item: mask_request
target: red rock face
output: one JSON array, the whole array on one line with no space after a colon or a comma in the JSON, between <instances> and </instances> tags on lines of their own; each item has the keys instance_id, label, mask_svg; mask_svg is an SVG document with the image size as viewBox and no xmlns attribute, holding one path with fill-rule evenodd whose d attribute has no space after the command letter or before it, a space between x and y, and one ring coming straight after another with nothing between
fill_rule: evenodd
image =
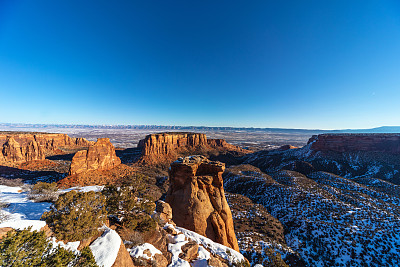
<instances>
[{"instance_id":1,"label":"red rock face","mask_svg":"<svg viewBox=\"0 0 400 267\"><path fill-rule=\"evenodd\" d=\"M108 138L99 138L95 144L89 146L88 150L82 150L77 152L72 159L69 175L73 175L81 173L88 171L99 170L108 170L113 168L121 164L121 160L116 156L115 149Z\"/></svg>"},{"instance_id":2,"label":"red rock face","mask_svg":"<svg viewBox=\"0 0 400 267\"><path fill-rule=\"evenodd\" d=\"M149 135L144 139L139 142L138 147L142 149L142 162L149 164L165 163L169 164L178 158L179 155L200 154L206 153L212 151L226 152L227 151L234 151L242 153L247 153L252 152L227 143L224 139L207 139L206 134L196 133L176 133L172 132L168 133L153 134Z\"/></svg>"},{"instance_id":3,"label":"red rock face","mask_svg":"<svg viewBox=\"0 0 400 267\"><path fill-rule=\"evenodd\" d=\"M143 140L139 141L138 147L142 147L142 156L153 155L165 155L174 152L180 148L194 148L207 146L207 139L205 134L195 133L162 133L158 134L153 134L149 135Z\"/></svg>"},{"instance_id":4,"label":"red rock face","mask_svg":"<svg viewBox=\"0 0 400 267\"><path fill-rule=\"evenodd\" d=\"M20 133L12 134L14 133L0 134L0 146L3 146L7 142L8 137L12 137L21 147L26 147L32 142L36 142L46 154L47 155L53 154L62 148L71 149L83 147L86 147L93 143L83 138L72 138L65 134L40 134Z\"/></svg>"},{"instance_id":5,"label":"red rock face","mask_svg":"<svg viewBox=\"0 0 400 267\"><path fill-rule=\"evenodd\" d=\"M72 138L65 134L35 134L34 137L37 142L44 148L47 153L55 152L56 151L63 148L70 149L82 147L87 147L91 144L93 144L93 142L89 141L84 138Z\"/></svg>"},{"instance_id":6,"label":"red rock face","mask_svg":"<svg viewBox=\"0 0 400 267\"><path fill-rule=\"evenodd\" d=\"M208 139L207 142L209 146L215 149L220 150L235 151L244 153L248 153L251 151L246 150L234 145L228 143L223 139Z\"/></svg>"},{"instance_id":7,"label":"red rock face","mask_svg":"<svg viewBox=\"0 0 400 267\"><path fill-rule=\"evenodd\" d=\"M89 146L92 142L89 141L83 138L72 138L65 134L41 134L19 133L9 133L1 134L0 132L0 164L11 165L22 163L35 160L44 160L45 156L57 154L63 152L59 149L72 149Z\"/></svg>"},{"instance_id":8,"label":"red rock face","mask_svg":"<svg viewBox=\"0 0 400 267\"><path fill-rule=\"evenodd\" d=\"M172 163L169 172L169 176L170 186L166 198L166 202L169 203L172 209L172 216L173 220L177 225L196 232L226 246L239 250L237 240L235 235L231 211L225 198L223 184L222 174L226 166L222 163L208 160L202 156L189 156L191 157L182 158Z\"/></svg>"},{"instance_id":9,"label":"red rock face","mask_svg":"<svg viewBox=\"0 0 400 267\"><path fill-rule=\"evenodd\" d=\"M18 142L11 136L7 136L6 141L2 145L2 149L0 152L0 164L10 165L15 164L23 163L28 161L39 160L45 160L45 155L43 150L34 139L30 139L26 142L22 142L22 145Z\"/></svg>"},{"instance_id":10,"label":"red rock face","mask_svg":"<svg viewBox=\"0 0 400 267\"><path fill-rule=\"evenodd\" d=\"M330 152L355 152L359 151L376 152L382 152L396 154L400 154L400 134L322 134L320 135L316 135L309 139L308 144L311 144L311 149L315 151Z\"/></svg>"}]
</instances>

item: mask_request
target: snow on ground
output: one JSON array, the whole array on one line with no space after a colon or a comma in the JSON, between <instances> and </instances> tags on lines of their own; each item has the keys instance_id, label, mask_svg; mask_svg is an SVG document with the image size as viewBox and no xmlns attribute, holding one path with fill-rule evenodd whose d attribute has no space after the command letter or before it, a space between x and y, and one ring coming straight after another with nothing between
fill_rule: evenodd
<instances>
[{"instance_id":1,"label":"snow on ground","mask_svg":"<svg viewBox=\"0 0 400 267\"><path fill-rule=\"evenodd\" d=\"M208 267L208 260L210 259L211 255L212 254L203 247L204 246L199 246L198 253L198 258L193 262L191 263L192 267Z\"/></svg>"},{"instance_id":2,"label":"snow on ground","mask_svg":"<svg viewBox=\"0 0 400 267\"><path fill-rule=\"evenodd\" d=\"M322 172L315 172L307 177L298 173L287 171L271 173L274 182L266 182L254 179L243 179L239 176L225 177L224 184L226 190L246 195L254 201L268 207L271 215L280 220L287 230L285 237L288 246L300 254L301 258L310 266L400 266L400 261L398 256L400 252L400 201L397 186L382 183L382 186L386 186L384 192L333 174ZM363 182L363 178L357 181Z\"/></svg>"},{"instance_id":3,"label":"snow on ground","mask_svg":"<svg viewBox=\"0 0 400 267\"><path fill-rule=\"evenodd\" d=\"M6 216L6 220L0 223L0 227L10 227L16 229L24 229L32 226L32 230L39 230L47 224L43 221L40 221L40 218L44 211L48 211L51 204L52 203L46 202L35 203L27 198L27 193L22 191L24 190L20 187L13 187L2 185L0 185L0 201L9 204L7 208L2 211L2 214Z\"/></svg>"},{"instance_id":4,"label":"snow on ground","mask_svg":"<svg viewBox=\"0 0 400 267\"><path fill-rule=\"evenodd\" d=\"M0 223L0 227L10 227L16 229L24 229L31 226L33 230L39 230L47 224L43 221L39 221L44 212L49 210L51 203L49 202L34 202L28 199L27 194L22 187L13 187L2 185L0 185L0 202L9 204L9 206L2 211L2 214L7 217L4 222ZM58 191L61 193L65 193L74 190L82 192L96 191L100 191L105 187L101 186L87 186L83 187L74 187Z\"/></svg>"},{"instance_id":5,"label":"snow on ground","mask_svg":"<svg viewBox=\"0 0 400 267\"><path fill-rule=\"evenodd\" d=\"M117 232L105 226L104 227L105 231L104 231L103 235L98 238L89 246L92 252L97 264L104 267L111 267L114 263L117 257L120 246L122 241L120 237Z\"/></svg>"},{"instance_id":6,"label":"snow on ground","mask_svg":"<svg viewBox=\"0 0 400 267\"><path fill-rule=\"evenodd\" d=\"M87 192L91 191L98 192L103 190L104 186L100 186L96 185L95 186L91 186L77 187L73 187L65 189L59 190L60 193L66 193L71 191L74 190L81 192Z\"/></svg>"},{"instance_id":7,"label":"snow on ground","mask_svg":"<svg viewBox=\"0 0 400 267\"><path fill-rule=\"evenodd\" d=\"M228 260L231 264L245 260L244 256L240 253L228 247L221 244L215 242L208 238L189 230L180 227L176 227L176 229L180 231L187 237L202 245L206 248L208 248L211 252L220 256L226 260Z\"/></svg>"},{"instance_id":8,"label":"snow on ground","mask_svg":"<svg viewBox=\"0 0 400 267\"><path fill-rule=\"evenodd\" d=\"M151 244L147 243L144 243L144 244L134 247L131 249L127 249L127 250L131 256L131 257L136 258L143 257L141 258L150 259L154 259L154 256L157 254L162 254L162 252L160 251ZM147 250L150 252L150 256L149 257L147 253L143 253Z\"/></svg>"},{"instance_id":9,"label":"snow on ground","mask_svg":"<svg viewBox=\"0 0 400 267\"><path fill-rule=\"evenodd\" d=\"M70 242L69 241L66 245L64 242L60 241L56 241L56 239L57 238L53 237L49 240L52 245L53 248L55 248L59 246L67 250L74 252L75 254L79 254L80 253L78 249L79 245L80 245L80 241Z\"/></svg>"},{"instance_id":10,"label":"snow on ground","mask_svg":"<svg viewBox=\"0 0 400 267\"><path fill-rule=\"evenodd\" d=\"M171 267L175 266L180 267L190 267L190 264L186 261L180 258L179 257L179 256L182 252L182 246L189 242L186 239L185 235L182 234L178 232L178 235L174 236L170 236L170 242L168 245L168 251L172 253L172 261L170 265L167 266ZM166 224L169 225L171 224Z\"/></svg>"}]
</instances>

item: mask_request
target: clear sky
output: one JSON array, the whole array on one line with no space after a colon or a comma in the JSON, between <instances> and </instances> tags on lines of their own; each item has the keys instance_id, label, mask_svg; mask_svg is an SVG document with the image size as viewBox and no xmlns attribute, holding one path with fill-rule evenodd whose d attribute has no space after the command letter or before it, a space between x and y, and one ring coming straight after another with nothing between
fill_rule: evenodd
<instances>
[{"instance_id":1,"label":"clear sky","mask_svg":"<svg viewBox=\"0 0 400 267\"><path fill-rule=\"evenodd\" d=\"M400 1L337 0L333 1L214 1L108 1L0 0L0 122L83 124L142 124L305 128L335 129L348 128L367 128L384 125L400 125Z\"/></svg>"}]
</instances>

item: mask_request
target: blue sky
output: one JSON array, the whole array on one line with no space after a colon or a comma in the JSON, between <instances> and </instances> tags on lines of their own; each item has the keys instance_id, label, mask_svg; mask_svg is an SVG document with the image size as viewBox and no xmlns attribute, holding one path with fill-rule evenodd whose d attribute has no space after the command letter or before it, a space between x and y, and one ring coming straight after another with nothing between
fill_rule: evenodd
<instances>
[{"instance_id":1,"label":"blue sky","mask_svg":"<svg viewBox=\"0 0 400 267\"><path fill-rule=\"evenodd\" d=\"M305 128L335 129L350 128L367 128L384 125L400 125L400 1L163 1L28 1L2 0L0 4L0 122L88 124L149 124Z\"/></svg>"}]
</instances>

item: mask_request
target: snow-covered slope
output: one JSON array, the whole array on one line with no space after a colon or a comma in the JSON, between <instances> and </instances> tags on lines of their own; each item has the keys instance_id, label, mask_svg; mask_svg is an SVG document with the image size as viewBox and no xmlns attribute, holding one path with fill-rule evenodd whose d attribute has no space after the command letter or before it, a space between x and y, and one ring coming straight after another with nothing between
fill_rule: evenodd
<instances>
[{"instance_id":1,"label":"snow-covered slope","mask_svg":"<svg viewBox=\"0 0 400 267\"><path fill-rule=\"evenodd\" d=\"M0 222L0 227L10 227L16 229L22 229L32 227L32 230L39 230L47 224L43 221L40 221L40 218L44 211L49 210L51 203L46 202L36 203L32 201L27 198L27 193L22 191L24 190L20 187L13 187L2 185L0 185L0 201L9 205L5 210L0 211L5 219L1 224Z\"/></svg>"},{"instance_id":2,"label":"snow-covered slope","mask_svg":"<svg viewBox=\"0 0 400 267\"><path fill-rule=\"evenodd\" d=\"M323 172L314 172L307 177L299 173L291 171L283 171L271 173L272 177L255 172L251 173L230 172L226 174L224 180L224 186L227 191L246 195L254 201L264 205L275 218L279 219L286 229L285 237L287 245L296 252L311 266L374 266L400 266L400 202L399 195L388 194L367 186L339 176ZM375 183L387 183L377 179Z\"/></svg>"}]
</instances>

